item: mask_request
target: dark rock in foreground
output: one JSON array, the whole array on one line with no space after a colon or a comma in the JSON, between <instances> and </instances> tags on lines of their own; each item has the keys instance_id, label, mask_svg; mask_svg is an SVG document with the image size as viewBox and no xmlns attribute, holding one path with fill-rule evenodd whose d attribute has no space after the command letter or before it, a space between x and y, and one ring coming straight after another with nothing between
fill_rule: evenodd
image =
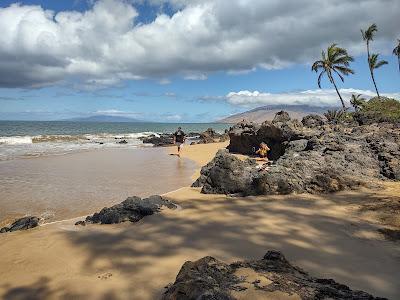
<instances>
[{"instance_id":1,"label":"dark rock in foreground","mask_svg":"<svg viewBox=\"0 0 400 300\"><path fill-rule=\"evenodd\" d=\"M228 300L239 299L323 299L345 299L362 300L385 299L376 297L362 291L354 291L345 285L338 283L331 279L321 279L310 276L300 268L291 265L279 251L268 251L262 260L236 262L228 265L212 257L206 257L194 262L185 262L176 278L175 282L168 287L163 297L164 300L189 299L197 300L214 299Z\"/></svg>"},{"instance_id":2,"label":"dark rock in foreground","mask_svg":"<svg viewBox=\"0 0 400 300\"><path fill-rule=\"evenodd\" d=\"M24 217L17 220L8 227L3 227L0 231L0 233L11 232L21 230L25 230L37 227L39 224L40 219L36 217L32 216L28 216L30 217Z\"/></svg>"},{"instance_id":3,"label":"dark rock in foreground","mask_svg":"<svg viewBox=\"0 0 400 300\"><path fill-rule=\"evenodd\" d=\"M276 118L277 122L265 122L261 125L250 123L239 123L230 129L230 144L227 148L232 152L243 154L254 154L254 150L258 148L259 143L266 142L271 149L268 157L276 162L268 170L251 168L251 162L234 159L233 155L226 152L220 152L207 166L203 167L200 178L195 182L194 186L203 187L202 193L241 193L245 195L281 194L298 193L329 193L370 184L371 180L400 180L400 129L394 124L379 124L359 126L323 125L317 117L313 116L303 119L305 126L295 120L288 120L286 115L282 114ZM239 179L231 174L236 174Z\"/></svg>"},{"instance_id":4,"label":"dark rock in foreground","mask_svg":"<svg viewBox=\"0 0 400 300\"><path fill-rule=\"evenodd\" d=\"M140 220L146 216L151 215L160 211L163 206L164 206L170 209L175 209L176 205L167 200L164 199L160 196L151 196L151 197L144 199L137 197L130 197L121 203L113 206L109 208L103 208L99 213L95 213L94 215L86 217L85 221L79 221L74 225L86 225L86 223L116 224L128 221L132 222L136 222Z\"/></svg>"}]
</instances>

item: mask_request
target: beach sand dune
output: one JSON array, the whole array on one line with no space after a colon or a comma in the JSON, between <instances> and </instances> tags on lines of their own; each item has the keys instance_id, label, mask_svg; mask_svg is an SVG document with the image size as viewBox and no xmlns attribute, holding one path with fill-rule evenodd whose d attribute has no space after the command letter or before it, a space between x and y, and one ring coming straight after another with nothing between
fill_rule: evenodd
<instances>
[{"instance_id":1,"label":"beach sand dune","mask_svg":"<svg viewBox=\"0 0 400 300\"><path fill-rule=\"evenodd\" d=\"M377 216L364 214L360 208L362 204L397 198L393 191L399 191L399 184L390 184L386 190L366 190L343 192L327 196L298 195L237 198L220 195L202 195L198 189L186 187L169 193L164 196L181 206L181 210L166 210L159 214L147 217L136 224L125 224L105 226L93 225L82 227L73 226L75 220L54 223L28 231L0 235L0 262L1 268L0 297L7 299L25 299L24 296L35 296L40 299L68 298L81 299L158 299L167 284L173 281L183 263L188 260L194 260L210 255L227 262L246 259L258 259L271 249L282 251L289 261L316 276L332 278L355 289L361 289L374 295L396 299L400 299L400 287L397 282L400 277L400 250L399 243L387 241L376 231L382 224ZM184 150L184 155L202 164L210 160L218 149L226 144L188 146Z\"/></svg>"}]
</instances>

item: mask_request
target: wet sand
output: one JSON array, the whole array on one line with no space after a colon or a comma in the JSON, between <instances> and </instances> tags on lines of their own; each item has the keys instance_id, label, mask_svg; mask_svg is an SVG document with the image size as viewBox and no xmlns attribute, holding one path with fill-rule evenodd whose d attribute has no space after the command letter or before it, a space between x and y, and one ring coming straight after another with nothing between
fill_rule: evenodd
<instances>
[{"instance_id":1,"label":"wet sand","mask_svg":"<svg viewBox=\"0 0 400 300\"><path fill-rule=\"evenodd\" d=\"M167 155L163 149L149 148L98 150L64 155L6 161L0 162L0 225L8 220L28 214L44 217L48 221L60 220L88 214L107 206L120 202L129 196L137 195L142 197L157 194L161 194L191 184L190 177L196 168L196 164L189 160Z\"/></svg>"},{"instance_id":2,"label":"wet sand","mask_svg":"<svg viewBox=\"0 0 400 300\"><path fill-rule=\"evenodd\" d=\"M1 268L0 297L11 299L34 295L41 299L67 298L82 299L158 299L167 283L173 282L182 264L187 260L195 260L209 254L227 262L244 259L261 258L267 250L274 249L282 251L290 261L317 276L332 278L355 289L362 289L375 295L396 299L400 299L400 288L397 281L400 276L400 244L387 241L375 231L381 224L378 217L369 215L368 223L359 206L366 201L375 202L396 198L400 189L400 184L389 184L387 189L378 191L366 190L339 193L327 196L296 195L235 198L219 195L203 195L196 189L186 187L164 195L169 199L180 205L182 210L166 210L161 214L146 217L138 223L107 226L92 225L84 227L73 226L74 220L47 225L28 231L0 235L0 262ZM185 156L202 163L211 159L221 144L186 146Z\"/></svg>"}]
</instances>

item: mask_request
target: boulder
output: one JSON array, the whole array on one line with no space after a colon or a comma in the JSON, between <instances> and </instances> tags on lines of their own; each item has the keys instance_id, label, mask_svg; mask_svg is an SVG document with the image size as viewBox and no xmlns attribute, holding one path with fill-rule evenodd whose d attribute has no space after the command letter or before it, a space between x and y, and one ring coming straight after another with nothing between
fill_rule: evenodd
<instances>
[{"instance_id":1,"label":"boulder","mask_svg":"<svg viewBox=\"0 0 400 300\"><path fill-rule=\"evenodd\" d=\"M220 134L216 132L212 128L208 128L207 130L201 133L200 134L200 135L198 143L201 144L205 144L219 142L223 142L229 139L227 132L223 133L225 134Z\"/></svg>"},{"instance_id":2,"label":"boulder","mask_svg":"<svg viewBox=\"0 0 400 300\"><path fill-rule=\"evenodd\" d=\"M229 133L230 143L228 147L230 152L250 155L254 155L260 144L263 142L267 144L271 150L268 155L268 158L272 160L277 160L285 151L285 142L306 138L313 135L313 132L309 131L303 131L301 123L296 120L287 119L284 114L276 117L273 122L267 121L260 125L252 123L241 122L230 128ZM278 121L285 120L285 122L278 122Z\"/></svg>"},{"instance_id":3,"label":"boulder","mask_svg":"<svg viewBox=\"0 0 400 300\"><path fill-rule=\"evenodd\" d=\"M184 263L176 278L175 282L167 287L162 300L173 300L196 299L200 300L213 299L229 300L240 299L340 299L366 300L383 299L383 298L375 297L365 292L353 290L347 286L336 282L332 279L323 279L314 277L287 261L283 254L277 251L268 251L262 259L258 260L243 261L227 264L209 256L193 262L189 261Z\"/></svg>"},{"instance_id":4,"label":"boulder","mask_svg":"<svg viewBox=\"0 0 400 300\"><path fill-rule=\"evenodd\" d=\"M144 199L134 196L135 197L130 197L121 203L108 208L104 208L99 212L91 216L86 217L85 221L79 221L74 225L86 225L86 223L105 224L116 224L128 221L132 222L136 222L140 220L146 216L151 215L160 211L162 207L166 207L170 209L175 209L176 205L169 201L164 199L160 196L152 196L148 198Z\"/></svg>"},{"instance_id":5,"label":"boulder","mask_svg":"<svg viewBox=\"0 0 400 300\"><path fill-rule=\"evenodd\" d=\"M288 112L282 111L281 111L276 113L274 119L273 118L272 123L285 123L290 121L291 119Z\"/></svg>"},{"instance_id":6,"label":"boulder","mask_svg":"<svg viewBox=\"0 0 400 300\"><path fill-rule=\"evenodd\" d=\"M311 114L304 117L301 122L302 122L303 126L309 127L312 128L320 126L325 125L325 121L323 119L320 115Z\"/></svg>"},{"instance_id":7,"label":"boulder","mask_svg":"<svg viewBox=\"0 0 400 300\"><path fill-rule=\"evenodd\" d=\"M170 146L174 145L174 139L173 134L162 134L158 136L154 135L148 137L142 138L141 139L144 144L153 144L154 147L161 147Z\"/></svg>"},{"instance_id":8,"label":"boulder","mask_svg":"<svg viewBox=\"0 0 400 300\"><path fill-rule=\"evenodd\" d=\"M202 192L208 194L232 194L241 193L248 194L249 192L247 189L251 187L251 183L253 180L254 176L257 172L255 168L256 164L254 160L247 160L243 161L231 154L226 150L219 150L214 159L208 164L201 169L201 175L192 186L195 187L202 187Z\"/></svg>"},{"instance_id":9,"label":"boulder","mask_svg":"<svg viewBox=\"0 0 400 300\"><path fill-rule=\"evenodd\" d=\"M8 227L5 227L1 228L0 233L11 232L21 230L27 230L39 226L39 221L41 220L37 217L33 216L27 216L29 217L25 217L18 219Z\"/></svg>"}]
</instances>

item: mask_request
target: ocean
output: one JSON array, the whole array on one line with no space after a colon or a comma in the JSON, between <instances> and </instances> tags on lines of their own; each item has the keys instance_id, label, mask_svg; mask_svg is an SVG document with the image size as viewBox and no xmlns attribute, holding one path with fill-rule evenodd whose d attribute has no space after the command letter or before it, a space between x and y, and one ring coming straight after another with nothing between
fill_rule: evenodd
<instances>
[{"instance_id":1,"label":"ocean","mask_svg":"<svg viewBox=\"0 0 400 300\"><path fill-rule=\"evenodd\" d=\"M36 157L48 155L59 155L76 152L99 149L118 149L148 146L143 144L139 138L164 133L172 133L176 131L177 127L181 126L184 132L188 133L192 132L199 133L211 127L218 132L222 132L229 127L229 124L205 123L187 123L183 124L173 123L137 123L87 122L49 121L0 121L0 161L31 157ZM121 140L126 140L128 144L117 144Z\"/></svg>"}]
</instances>

